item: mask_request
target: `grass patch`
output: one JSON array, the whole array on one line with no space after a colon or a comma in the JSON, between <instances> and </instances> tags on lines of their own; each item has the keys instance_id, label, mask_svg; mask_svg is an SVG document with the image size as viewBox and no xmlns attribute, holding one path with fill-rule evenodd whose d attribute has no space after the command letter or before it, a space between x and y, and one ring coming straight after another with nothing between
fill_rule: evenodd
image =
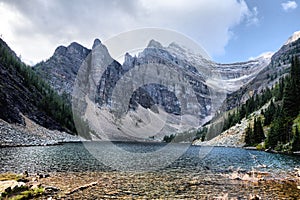
<instances>
[{"instance_id":1,"label":"grass patch","mask_svg":"<svg viewBox=\"0 0 300 200\"><path fill-rule=\"evenodd\" d=\"M300 131L300 113L295 120L292 122L294 122L293 125L294 127L297 126L299 131ZM295 130L294 129L294 131L295 131Z\"/></svg>"},{"instance_id":2,"label":"grass patch","mask_svg":"<svg viewBox=\"0 0 300 200\"><path fill-rule=\"evenodd\" d=\"M19 174L9 173L2 173L4 174L0 174L0 181L15 180L17 181L23 178L23 176Z\"/></svg>"},{"instance_id":3,"label":"grass patch","mask_svg":"<svg viewBox=\"0 0 300 200\"><path fill-rule=\"evenodd\" d=\"M259 150L263 150L264 149L264 145L261 143L257 145L256 144L256 149Z\"/></svg>"},{"instance_id":4,"label":"grass patch","mask_svg":"<svg viewBox=\"0 0 300 200\"><path fill-rule=\"evenodd\" d=\"M25 200L40 196L41 195L45 192L44 188L40 187L38 188L32 189L23 191L19 193L11 194L6 196L2 196L6 198L4 199L15 200Z\"/></svg>"}]
</instances>

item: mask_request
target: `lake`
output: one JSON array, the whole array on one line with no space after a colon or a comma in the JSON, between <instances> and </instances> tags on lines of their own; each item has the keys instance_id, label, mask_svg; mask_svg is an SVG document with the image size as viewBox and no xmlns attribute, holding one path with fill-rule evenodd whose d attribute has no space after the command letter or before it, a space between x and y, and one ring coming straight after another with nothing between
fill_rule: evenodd
<instances>
[{"instance_id":1,"label":"lake","mask_svg":"<svg viewBox=\"0 0 300 200\"><path fill-rule=\"evenodd\" d=\"M0 172L12 172L19 173L25 170L32 173L41 172L86 172L88 171L95 172L104 171L102 172L117 171L106 163L101 162L92 155L89 150L92 145L100 154L105 152L112 143L106 142L88 142L87 144L77 143L67 143L62 145L50 146L14 147L1 148L0 155ZM240 148L215 147L210 150L205 157L199 154L204 147L196 146L188 146L187 150L177 159L167 164L165 167L156 169L156 171L181 170L189 172L201 172L207 170L218 173L230 170L243 170L248 171L254 169L276 173L292 171L295 167L300 166L300 158L296 156L277 154L272 154L260 151L247 150ZM113 144L126 152L137 153L150 153L166 147L164 143L146 143L124 142L118 142ZM161 164L170 158L170 153L165 155L160 153L160 158L157 159L157 164ZM171 151L172 153L177 149L183 148L181 144L173 144ZM118 158L122 162L121 155L115 154L111 156L118 162ZM135 161L132 157L125 160L130 160L134 164ZM147 159L137 161L140 162L146 162Z\"/></svg>"}]
</instances>

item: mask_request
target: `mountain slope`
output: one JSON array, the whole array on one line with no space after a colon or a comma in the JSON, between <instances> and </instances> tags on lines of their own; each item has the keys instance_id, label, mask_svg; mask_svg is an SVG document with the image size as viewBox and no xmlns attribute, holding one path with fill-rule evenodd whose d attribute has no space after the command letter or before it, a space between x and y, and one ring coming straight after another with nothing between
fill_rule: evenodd
<instances>
[{"instance_id":1,"label":"mountain slope","mask_svg":"<svg viewBox=\"0 0 300 200\"><path fill-rule=\"evenodd\" d=\"M70 108L65 103L63 99L59 96L40 78L33 72L31 68L22 63L19 58L17 58L15 54L7 45L3 40L0 40L0 108L0 118L10 123L25 124L25 119L21 116L24 115L38 124L46 128L60 130L70 131L75 131Z\"/></svg>"}]
</instances>

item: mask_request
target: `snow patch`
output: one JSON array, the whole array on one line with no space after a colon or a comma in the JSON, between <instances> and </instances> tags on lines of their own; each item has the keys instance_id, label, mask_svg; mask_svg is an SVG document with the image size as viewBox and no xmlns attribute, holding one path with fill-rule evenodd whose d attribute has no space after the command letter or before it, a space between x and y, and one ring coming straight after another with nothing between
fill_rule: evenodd
<instances>
[{"instance_id":1,"label":"snow patch","mask_svg":"<svg viewBox=\"0 0 300 200\"><path fill-rule=\"evenodd\" d=\"M300 38L300 31L296 31L298 32L294 32L294 34L290 37L289 38L286 42L285 45L287 45L293 42L294 42Z\"/></svg>"},{"instance_id":2,"label":"snow patch","mask_svg":"<svg viewBox=\"0 0 300 200\"><path fill-rule=\"evenodd\" d=\"M255 57L251 57L248 59L249 61L252 60L267 59L271 59L271 58L274 54L274 52L264 52L259 55L260 56Z\"/></svg>"}]
</instances>

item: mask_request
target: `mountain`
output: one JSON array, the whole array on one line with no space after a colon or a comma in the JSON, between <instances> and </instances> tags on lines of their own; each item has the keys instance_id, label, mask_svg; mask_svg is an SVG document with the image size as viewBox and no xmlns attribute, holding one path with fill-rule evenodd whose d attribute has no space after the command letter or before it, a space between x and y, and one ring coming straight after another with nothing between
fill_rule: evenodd
<instances>
[{"instance_id":1,"label":"mountain","mask_svg":"<svg viewBox=\"0 0 300 200\"><path fill-rule=\"evenodd\" d=\"M49 85L35 74L30 67L25 65L8 46L3 40L0 40L0 114L0 118L9 123L14 123L24 125L26 125L24 116L26 117L39 125L49 129L52 129L71 132L74 131L74 125L72 119L71 120L70 107L66 106L64 101L61 97L57 95L55 91L49 87Z\"/></svg>"},{"instance_id":2,"label":"mountain","mask_svg":"<svg viewBox=\"0 0 300 200\"><path fill-rule=\"evenodd\" d=\"M276 53L262 56L245 62L226 64L217 63L206 59L200 54L177 43L172 43L167 46L163 46L157 41L151 40L142 52L137 55L133 56L128 53L124 54L124 63L120 63L111 57L107 48L100 40L96 39L91 50L75 42L66 47L62 46L57 47L53 55L47 60L39 63L32 68L25 66L4 41L0 41L1 52L0 57L0 118L9 123L14 123L26 125L26 120L47 128L75 132L73 117L70 106L71 100L75 108L75 120L77 130L86 134L88 138L121 140L136 139L137 135L128 135L128 131L134 134L145 132L154 132L160 129L160 134L155 137L160 140L166 135L179 132L186 134L191 128L200 127L205 123L214 122L222 112L234 109L251 99L257 94L263 93L266 87L272 88L282 77L289 75L291 58L300 54L300 34L296 31ZM89 119L98 119L97 123L89 121ZM107 135L99 134L104 131ZM76 94L70 99L72 93Z\"/></svg>"},{"instance_id":3,"label":"mountain","mask_svg":"<svg viewBox=\"0 0 300 200\"><path fill-rule=\"evenodd\" d=\"M72 87L77 74L79 68L86 57L92 50L86 48L79 44L73 41L69 46L65 47L66 46L61 46L57 47L52 57L45 61L46 62L41 62L34 66L33 69L38 75L48 82L51 87L60 94L66 93L66 94L70 95L72 91Z\"/></svg>"},{"instance_id":4,"label":"mountain","mask_svg":"<svg viewBox=\"0 0 300 200\"><path fill-rule=\"evenodd\" d=\"M273 54L270 64L266 68L259 72L255 78L239 90L230 94L224 103L222 108L228 111L217 116L207 124L207 130L220 126L223 127L217 131L209 131L205 134L208 141L201 143L199 140L195 142L201 145L205 144L214 145L236 146L245 145L258 145L259 148L274 148L279 151L291 152L300 150L299 141L299 132L297 127L299 127L300 109L299 105L300 85L300 65L299 61L300 51L300 36L299 32L295 32L279 50ZM264 137L258 137L254 134L260 134Z\"/></svg>"},{"instance_id":5,"label":"mountain","mask_svg":"<svg viewBox=\"0 0 300 200\"><path fill-rule=\"evenodd\" d=\"M148 108L158 117L162 117L158 111L160 108L173 116L171 122L165 126L166 131L163 134L169 134L173 132L183 131L194 126L200 126L214 116L227 95L238 90L241 87L253 80L260 71L264 70L270 61L269 57L263 56L254 60L239 63L227 64L220 64L204 59L201 55L176 43L172 43L168 46L164 47L157 41L151 40L146 48L138 55L133 57L126 52L123 65L111 58L107 49L97 38L93 46L92 50L86 48L76 43L72 43L67 47L58 47L51 58L34 66L34 70L42 77L59 93L71 94L73 85L83 60L98 47L102 58L109 61L104 72L100 72L96 67L88 69L92 74L89 78L95 80L96 83L89 83L90 88L84 88L87 95L89 91L96 95L89 99L100 107L111 107L112 104L116 105L121 97L114 99L113 92L119 80L130 71L140 68L147 65L153 65L155 69L163 74L167 72L160 65L168 66L168 68L179 74L191 87L188 91L184 91L179 83L179 79L174 84L160 82L156 83L146 84L137 88L132 93L129 104L121 101L120 106L124 104L129 106L123 109L122 113L131 112L132 116L126 120L139 121L143 121L137 112L145 113ZM184 129L178 129L174 123L184 114L189 122L193 121L192 126L184 127ZM186 97L185 92L190 93L195 93L196 97L195 104L196 109L187 110L188 106L192 105ZM136 85L146 80L144 76L135 76L133 81L128 85ZM113 131L113 127L108 128L116 138L122 137L123 132L116 128ZM112 124L116 123L112 119L106 124ZM178 96L181 97L182 102L179 104ZM87 105L82 105L82 111ZM190 118L192 115L197 118ZM80 112L81 115L85 114Z\"/></svg>"},{"instance_id":6,"label":"mountain","mask_svg":"<svg viewBox=\"0 0 300 200\"><path fill-rule=\"evenodd\" d=\"M258 73L255 78L248 83L243 86L238 90L228 95L226 102L224 102L223 107L223 111L232 109L238 105L245 102L250 97L255 94L259 94L264 89L267 87L271 88L275 83L279 81L280 78L286 76L289 72L291 59L292 57L300 54L300 39L299 41L300 36L299 32L295 32L279 50L272 55L270 64Z\"/></svg>"}]
</instances>

